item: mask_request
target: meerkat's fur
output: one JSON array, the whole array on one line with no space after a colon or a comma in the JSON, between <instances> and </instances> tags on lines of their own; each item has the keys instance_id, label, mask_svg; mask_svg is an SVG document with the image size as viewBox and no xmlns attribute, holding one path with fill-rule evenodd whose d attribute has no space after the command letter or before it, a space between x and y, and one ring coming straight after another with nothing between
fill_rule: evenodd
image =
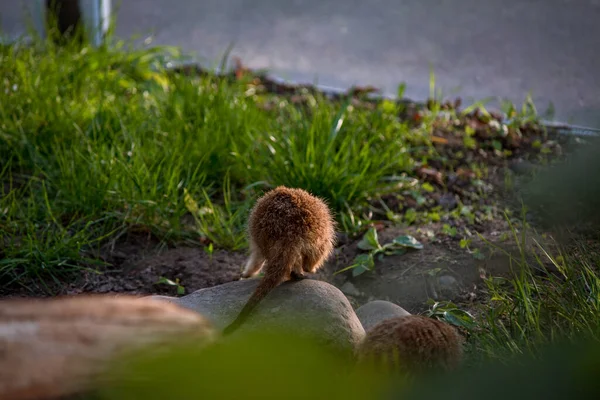
<instances>
[{"instance_id":1,"label":"meerkat's fur","mask_svg":"<svg viewBox=\"0 0 600 400\"><path fill-rule=\"evenodd\" d=\"M390 370L414 374L434 370L448 371L458 367L462 359L462 338L458 333L455 328L448 324L432 318L416 315L411 315L384 320L376 325L367 332L357 351L359 361L373 361Z\"/></svg>"},{"instance_id":2,"label":"meerkat's fur","mask_svg":"<svg viewBox=\"0 0 600 400\"><path fill-rule=\"evenodd\" d=\"M223 332L226 336L241 326L261 300L272 290L285 281L303 279L305 273L315 273L332 253L335 242L335 222L326 203L322 200L301 189L280 186L268 192L258 200L250 214L248 225L250 252L242 277L249 278L256 275L264 266L264 276L252 295L238 316Z\"/></svg>"}]
</instances>

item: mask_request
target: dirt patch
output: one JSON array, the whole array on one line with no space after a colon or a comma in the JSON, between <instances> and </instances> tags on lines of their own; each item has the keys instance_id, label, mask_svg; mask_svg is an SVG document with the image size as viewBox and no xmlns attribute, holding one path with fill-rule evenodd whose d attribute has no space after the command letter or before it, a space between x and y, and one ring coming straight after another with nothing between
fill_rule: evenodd
<instances>
[{"instance_id":1,"label":"dirt patch","mask_svg":"<svg viewBox=\"0 0 600 400\"><path fill-rule=\"evenodd\" d=\"M164 277L183 286L184 295L200 289L210 287L239 279L241 270L246 257L246 253L217 250L210 254L198 247L181 247L162 249L154 241L145 242L137 240L119 244L102 258L112 265L96 270L83 271L76 280L66 285L62 284L45 288L32 285L25 287L0 289L0 294L4 297L18 297L29 296L42 297L52 295L69 295L87 293L112 293L178 295L176 286L157 282Z\"/></svg>"},{"instance_id":2,"label":"dirt patch","mask_svg":"<svg viewBox=\"0 0 600 400\"><path fill-rule=\"evenodd\" d=\"M124 292L140 294L152 294L177 295L177 286L170 285L165 283L158 284L159 279L166 278L181 285L186 294L202 288L210 287L239 279L240 275L240 269L245 258L245 254L233 253L219 250L210 255L203 250L198 248L183 247L169 249L157 255L145 257L130 265L123 264L121 270L107 271L100 275L87 272L84 283L71 284L70 294L89 292L101 293L118 292Z\"/></svg>"},{"instance_id":3,"label":"dirt patch","mask_svg":"<svg viewBox=\"0 0 600 400\"><path fill-rule=\"evenodd\" d=\"M378 232L380 243L384 244L401 235L411 234L424 244L423 250L414 250L402 255L387 256L375 261L375 269L353 278L351 270L334 276L334 272L351 265L355 256L364 252L357 247L358 240L337 249L334 258L319 275L319 279L326 280L341 289L349 298L355 308L371 300L388 300L401 306L411 313L418 313L427 309L426 301L430 299L438 301L449 300L469 309L485 298L485 290L483 278L492 276L497 277L509 277L513 268L518 266L521 256L520 246L511 238L512 233L507 223L495 222L482 236L494 246L478 238L473 238L468 250L460 247L460 238L442 237L431 240L422 232L424 227L392 228L384 229ZM531 232L525 244L527 264L531 266L539 265L535 258L536 253L547 269L552 270L550 262L546 263L535 245L534 239L545 246L550 246L549 241L542 236ZM432 225L431 229L437 232L439 227ZM474 249L480 249L480 255L476 256Z\"/></svg>"}]
</instances>

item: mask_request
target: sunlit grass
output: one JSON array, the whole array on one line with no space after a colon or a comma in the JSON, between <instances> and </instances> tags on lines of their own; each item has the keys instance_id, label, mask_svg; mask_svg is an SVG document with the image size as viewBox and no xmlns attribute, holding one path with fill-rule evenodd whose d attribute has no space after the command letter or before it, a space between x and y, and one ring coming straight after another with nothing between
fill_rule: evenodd
<instances>
[{"instance_id":1,"label":"sunlit grass","mask_svg":"<svg viewBox=\"0 0 600 400\"><path fill-rule=\"evenodd\" d=\"M345 104L337 105L318 97L305 109L283 102L276 113L263 110L260 96L247 92L245 81L228 81L211 75L190 77L173 74L163 68L165 59L180 56L174 48L133 49L127 42L112 42L99 48L71 43L60 47L47 40L35 39L31 45L13 44L0 47L0 170L3 183L0 214L1 253L11 261L4 264L3 273L13 279L28 277L58 276L60 271L76 266L88 266L85 252L92 246L111 239L133 227L151 232L165 241L203 236L219 247L238 250L246 246L244 227L246 214L254 199L265 190L281 184L306 189L326 199L340 219L381 186L383 176L402 172L412 165L406 139L423 133L410 130L384 110L369 112ZM190 225L190 198L203 213L194 214ZM61 250L51 250L60 236Z\"/></svg>"}]
</instances>

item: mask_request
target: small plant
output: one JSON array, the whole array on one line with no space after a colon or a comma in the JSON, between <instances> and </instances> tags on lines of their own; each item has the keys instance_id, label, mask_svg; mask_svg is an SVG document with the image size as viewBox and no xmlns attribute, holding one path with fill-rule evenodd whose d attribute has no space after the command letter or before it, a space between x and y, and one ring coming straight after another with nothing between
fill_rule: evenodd
<instances>
[{"instance_id":1,"label":"small plant","mask_svg":"<svg viewBox=\"0 0 600 400\"><path fill-rule=\"evenodd\" d=\"M478 260L482 260L486 258L485 254L478 248L471 250L469 246L471 245L471 239L468 239L464 238L460 240L460 249L464 249L476 259Z\"/></svg>"},{"instance_id":2,"label":"small plant","mask_svg":"<svg viewBox=\"0 0 600 400\"><path fill-rule=\"evenodd\" d=\"M453 237L457 235L457 228L449 225L450 224L444 224L442 228L442 233L451 237Z\"/></svg>"},{"instance_id":3,"label":"small plant","mask_svg":"<svg viewBox=\"0 0 600 400\"><path fill-rule=\"evenodd\" d=\"M380 260L385 256L405 254L408 248L421 250L424 246L410 235L405 235L395 238L392 242L382 245L379 242L377 232L374 227L370 227L369 229L358 244L359 249L368 251L368 253L358 255L354 260L353 264L334 273L337 274L352 269L352 275L356 277L367 271L373 271L375 263L375 256Z\"/></svg>"},{"instance_id":4,"label":"small plant","mask_svg":"<svg viewBox=\"0 0 600 400\"><path fill-rule=\"evenodd\" d=\"M447 301L438 302L430 298L427 303L431 308L425 312L425 315L429 317L438 319L451 324L455 326L469 330L471 330L477 326L477 324L474 318L469 312L460 309L453 302Z\"/></svg>"},{"instance_id":5,"label":"small plant","mask_svg":"<svg viewBox=\"0 0 600 400\"><path fill-rule=\"evenodd\" d=\"M158 281L154 284L165 284L171 286L176 286L177 294L178 295L184 295L185 293L185 287L180 284L180 282L179 278L177 278L173 281L165 277L160 277Z\"/></svg>"},{"instance_id":6,"label":"small plant","mask_svg":"<svg viewBox=\"0 0 600 400\"><path fill-rule=\"evenodd\" d=\"M211 241L211 243L204 247L204 251L208 254L210 259L212 260L212 258L214 251L213 243Z\"/></svg>"}]
</instances>

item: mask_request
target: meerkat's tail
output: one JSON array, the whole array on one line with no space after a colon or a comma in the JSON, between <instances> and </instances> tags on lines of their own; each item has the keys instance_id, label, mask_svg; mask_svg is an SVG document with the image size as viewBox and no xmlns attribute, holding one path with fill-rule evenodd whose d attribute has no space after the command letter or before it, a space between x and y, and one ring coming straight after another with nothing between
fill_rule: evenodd
<instances>
[{"instance_id":1,"label":"meerkat's tail","mask_svg":"<svg viewBox=\"0 0 600 400\"><path fill-rule=\"evenodd\" d=\"M270 274L265 272L265 275L261 280L254 292L237 317L232 323L223 330L223 335L229 335L239 328L247 319L262 299L264 299L267 295L272 290L285 280L285 268L279 268Z\"/></svg>"}]
</instances>

